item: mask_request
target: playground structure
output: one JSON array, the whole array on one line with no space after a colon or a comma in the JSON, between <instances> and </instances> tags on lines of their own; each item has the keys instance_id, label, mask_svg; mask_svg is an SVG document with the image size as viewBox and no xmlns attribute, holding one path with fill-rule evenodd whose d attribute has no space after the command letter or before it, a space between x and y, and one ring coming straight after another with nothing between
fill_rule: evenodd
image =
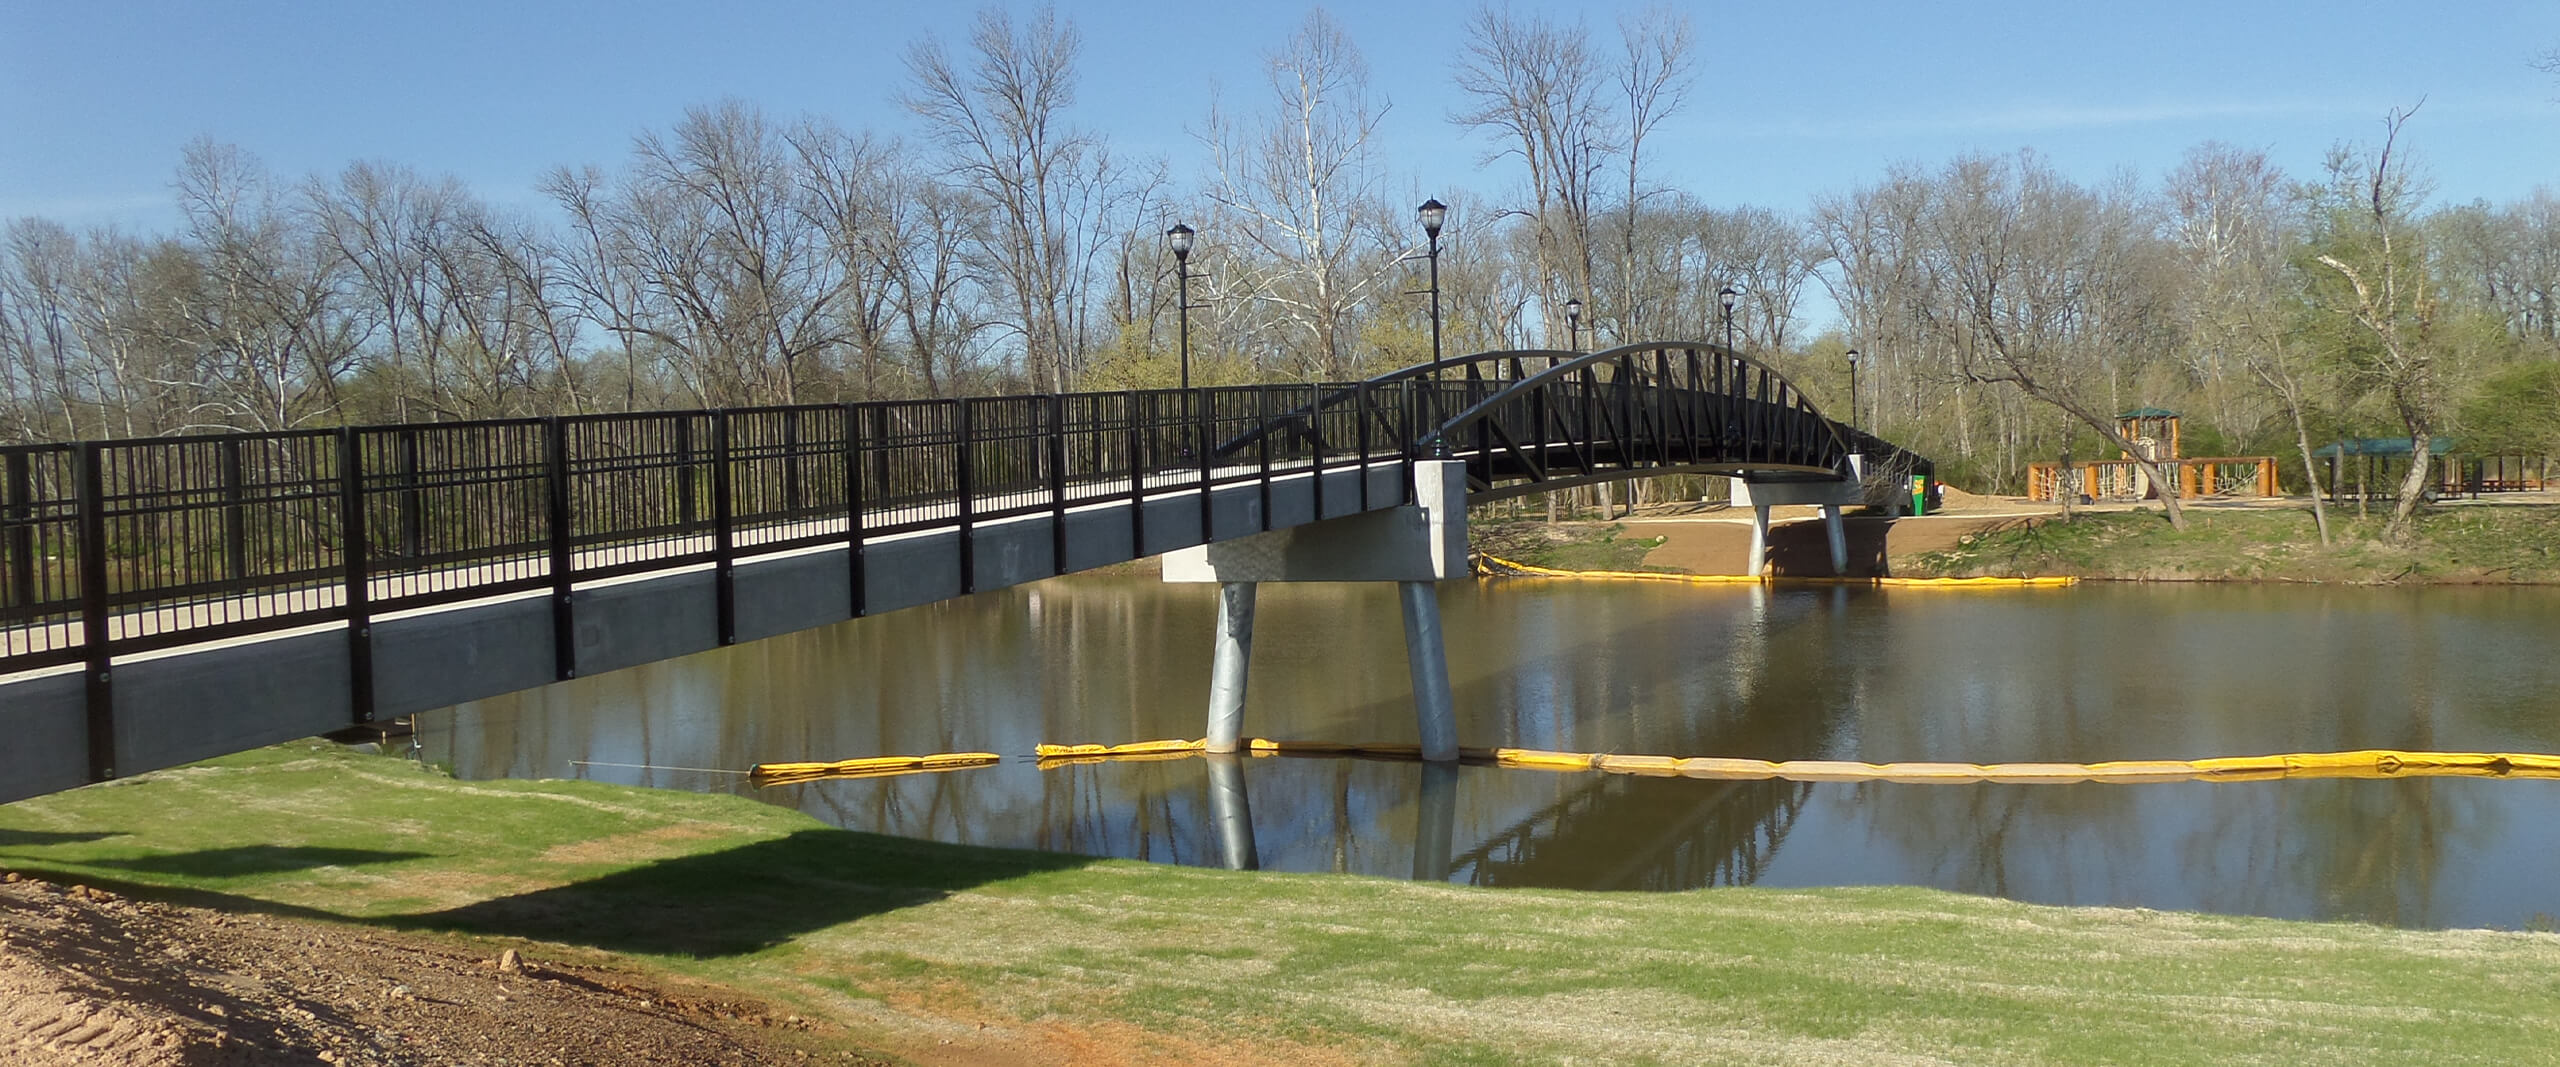
<instances>
[{"instance_id":1,"label":"playground structure","mask_svg":"<svg viewBox=\"0 0 2560 1067\"><path fill-rule=\"evenodd\" d=\"M2175 472L2180 498L2225 498L2270 497L2278 494L2275 459L2269 456L2184 458L2180 455L2179 412L2146 407L2118 415L2119 432L2141 450L2142 457ZM2027 496L2033 500L2091 502L2136 501L2159 496L2159 490L2129 451L2116 459L2029 464Z\"/></svg>"}]
</instances>

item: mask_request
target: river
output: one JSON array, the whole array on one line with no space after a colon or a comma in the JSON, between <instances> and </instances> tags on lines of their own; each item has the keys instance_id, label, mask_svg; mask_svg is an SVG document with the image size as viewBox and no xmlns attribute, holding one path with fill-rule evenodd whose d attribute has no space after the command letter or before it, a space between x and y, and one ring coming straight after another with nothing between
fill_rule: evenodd
<instances>
[{"instance_id":1,"label":"river","mask_svg":"<svg viewBox=\"0 0 2560 1067\"><path fill-rule=\"evenodd\" d=\"M1302 757L1088 764L1042 770L1023 759L955 773L752 789L737 772L755 763L972 750L1026 755L1039 742L1120 742L1201 734L1216 591L1130 576L1078 576L900 612L422 715L421 754L467 777L579 777L668 788L739 791L859 831L1180 863L1431 878L1471 884L1620 890L1910 884L2031 901L2363 921L2407 927L2549 927L2560 912L2560 781L2458 779L2046 785L1733 782ZM2378 748L2560 752L2560 590L2088 585L2066 589L1950 591L1501 580L1445 583L1441 591L1461 743L1583 751L1799 759L2087 762ZM1246 719L1247 735L1306 741L1415 740L1401 628L1392 586L1273 585L1262 590Z\"/></svg>"}]
</instances>

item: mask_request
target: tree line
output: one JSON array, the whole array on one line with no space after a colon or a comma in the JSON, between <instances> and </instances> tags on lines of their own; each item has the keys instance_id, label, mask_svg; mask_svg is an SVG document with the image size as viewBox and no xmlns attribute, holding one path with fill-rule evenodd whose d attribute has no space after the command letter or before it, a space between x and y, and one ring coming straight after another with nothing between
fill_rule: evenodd
<instances>
[{"instance_id":1,"label":"tree line","mask_svg":"<svg viewBox=\"0 0 2560 1067\"><path fill-rule=\"evenodd\" d=\"M1206 109L1186 160L1129 158L1076 118L1079 40L1069 20L982 12L962 40L911 43L896 101L910 123L898 130L848 130L822 117L778 118L740 101L709 103L636 137L626 159L548 172L538 213L501 209L455 180L376 160L294 180L211 140L182 149L175 232L145 235L18 218L0 236L0 442L599 411L1168 386L1178 378L1177 280L1163 234L1176 221L1196 227L1190 343L1194 384L1351 379L1423 360L1431 351L1414 203L1431 194L1452 205L1437 264L1447 352L1726 337L1784 370L1829 410L1939 459L1942 473L1985 489L2015 489L2030 462L2120 450L2111 415L2141 405L2184 410L2190 454L2306 454L2338 436L2462 436L2469 448L2560 453L2560 200L2434 207L2407 153L2414 113L2388 115L2374 144L2341 146L2317 175L2287 175L2256 150L2209 142L2164 175L2079 183L2030 151L1907 164L1796 209L1716 205L1701 176L1668 173L1656 150L1688 105L1700 48L1684 15L1646 10L1597 28L1487 7L1466 21L1447 67L1463 103L1450 115L1509 179L1498 191L1427 189L1382 164L1377 137L1387 110L1356 43L1320 8ZM1839 317L1818 335L1807 326L1825 296Z\"/></svg>"}]
</instances>

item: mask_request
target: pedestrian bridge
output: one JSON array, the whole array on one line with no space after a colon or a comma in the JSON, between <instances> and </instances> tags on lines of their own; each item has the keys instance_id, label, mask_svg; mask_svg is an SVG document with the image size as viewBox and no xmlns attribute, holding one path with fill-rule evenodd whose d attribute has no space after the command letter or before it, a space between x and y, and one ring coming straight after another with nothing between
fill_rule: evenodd
<instances>
[{"instance_id":1,"label":"pedestrian bridge","mask_svg":"<svg viewBox=\"0 0 2560 1067\"><path fill-rule=\"evenodd\" d=\"M1462 573L1466 503L1665 473L1724 474L1755 486L1758 498L1899 501L1929 461L1827 418L1774 370L1719 345L1657 341L1590 354L1516 350L1452 358L1363 381L566 416L0 447L0 737L0 801L1028 581L1186 549L1196 580L1436 580ZM1411 543L1374 545L1376 531L1409 530ZM1235 577L1240 552L1262 573Z\"/></svg>"}]
</instances>

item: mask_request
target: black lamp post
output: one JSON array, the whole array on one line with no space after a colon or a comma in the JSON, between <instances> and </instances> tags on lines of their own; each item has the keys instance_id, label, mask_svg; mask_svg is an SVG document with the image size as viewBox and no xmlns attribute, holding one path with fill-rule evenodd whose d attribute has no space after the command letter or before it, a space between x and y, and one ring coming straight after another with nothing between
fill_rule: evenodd
<instances>
[{"instance_id":1,"label":"black lamp post","mask_svg":"<svg viewBox=\"0 0 2560 1067\"><path fill-rule=\"evenodd\" d=\"M1734 347L1733 322L1733 313L1738 291L1728 284L1719 291L1718 296L1721 303L1726 346L1730 352Z\"/></svg>"},{"instance_id":2,"label":"black lamp post","mask_svg":"<svg viewBox=\"0 0 2560 1067\"><path fill-rule=\"evenodd\" d=\"M1170 247L1177 260L1179 321L1180 387L1187 391L1190 387L1189 362L1188 314L1191 307L1188 298L1188 281L1191 276L1188 271L1187 260L1194 243L1195 230L1185 224L1177 223L1165 233Z\"/></svg>"},{"instance_id":3,"label":"black lamp post","mask_svg":"<svg viewBox=\"0 0 2560 1067\"><path fill-rule=\"evenodd\" d=\"M1848 365L1851 406L1849 424L1854 428L1859 424L1860 410L1857 378L1860 353L1855 348L1847 350L1846 357Z\"/></svg>"},{"instance_id":4,"label":"black lamp post","mask_svg":"<svg viewBox=\"0 0 2560 1067\"><path fill-rule=\"evenodd\" d=\"M1417 208L1417 218L1426 233L1428 243L1426 257L1429 261L1429 286L1433 368L1430 376L1436 385L1439 378L1438 363L1442 356L1441 322L1437 273L1438 241L1445 222L1447 206L1433 197Z\"/></svg>"},{"instance_id":5,"label":"black lamp post","mask_svg":"<svg viewBox=\"0 0 2560 1067\"><path fill-rule=\"evenodd\" d=\"M1565 303L1564 308L1568 324L1569 338L1569 349L1577 353L1582 351L1578 337L1584 305L1580 298L1572 298Z\"/></svg>"}]
</instances>

